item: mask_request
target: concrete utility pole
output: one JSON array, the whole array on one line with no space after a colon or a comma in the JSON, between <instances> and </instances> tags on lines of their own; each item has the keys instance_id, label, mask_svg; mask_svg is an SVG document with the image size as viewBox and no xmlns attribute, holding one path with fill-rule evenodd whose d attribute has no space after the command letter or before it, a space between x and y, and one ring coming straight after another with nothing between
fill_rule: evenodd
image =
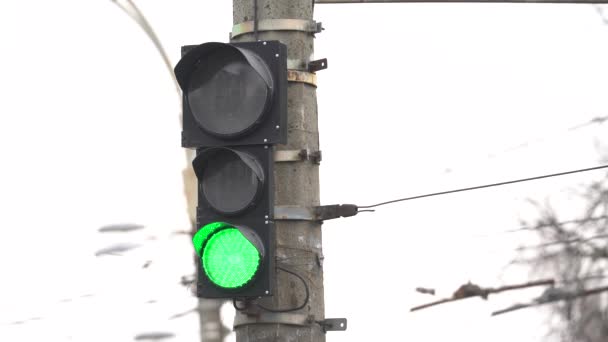
<instances>
[{"instance_id":1,"label":"concrete utility pole","mask_svg":"<svg viewBox=\"0 0 608 342\"><path fill-rule=\"evenodd\" d=\"M308 72L308 63L312 60L314 32L313 12L314 4L312 0L233 0L233 19L232 42L278 40L287 46L289 75L288 94L288 144L275 146L276 151L307 149L312 152L319 151L319 147L315 75ZM237 312L235 319L236 338L238 342L271 341L325 341L324 329L314 321L324 320L324 297L322 263L323 258L321 226L319 222L302 220L298 221L276 221L276 251L277 266L292 270L303 277L310 291L310 297L306 307L296 311L274 313L260 308L256 314L248 311ZM288 206L311 207L319 205L319 165L308 159L299 161L283 162L275 161L275 206ZM296 308L305 301L305 288L301 280L291 274L277 269L274 296L258 301L265 306L277 310Z\"/></svg>"}]
</instances>

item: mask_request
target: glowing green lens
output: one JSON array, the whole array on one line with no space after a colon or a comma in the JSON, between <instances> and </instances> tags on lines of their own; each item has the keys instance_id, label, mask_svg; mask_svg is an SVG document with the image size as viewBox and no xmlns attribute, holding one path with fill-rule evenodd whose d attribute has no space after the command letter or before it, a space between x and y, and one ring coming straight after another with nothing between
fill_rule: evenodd
<instances>
[{"instance_id":1,"label":"glowing green lens","mask_svg":"<svg viewBox=\"0 0 608 342\"><path fill-rule=\"evenodd\" d=\"M213 222L202 227L193 237L193 242L194 248L197 254L197 255L201 256L201 250L203 245L209 236L214 232L222 227L229 226L225 223L221 222Z\"/></svg>"},{"instance_id":2,"label":"glowing green lens","mask_svg":"<svg viewBox=\"0 0 608 342\"><path fill-rule=\"evenodd\" d=\"M204 271L211 282L220 287L225 288L238 288L247 284L253 279L259 268L261 259L260 254L256 247L236 228L228 228L219 231L210 236L202 253L202 259Z\"/></svg>"}]
</instances>

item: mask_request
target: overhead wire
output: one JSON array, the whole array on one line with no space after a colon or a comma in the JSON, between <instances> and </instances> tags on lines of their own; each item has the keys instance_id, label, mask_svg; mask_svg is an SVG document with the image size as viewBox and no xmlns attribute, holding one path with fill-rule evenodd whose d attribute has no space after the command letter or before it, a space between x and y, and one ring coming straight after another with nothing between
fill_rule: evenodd
<instances>
[{"instance_id":1,"label":"overhead wire","mask_svg":"<svg viewBox=\"0 0 608 342\"><path fill-rule=\"evenodd\" d=\"M372 208L389 204L406 201L423 198L442 195L475 190L506 185L542 179L546 178L562 176L571 174L591 171L608 168L608 164L599 166L556 173L507 181L463 188L450 190L431 193L413 196L377 203L372 205L360 206L357 207L362 209Z\"/></svg>"},{"instance_id":2,"label":"overhead wire","mask_svg":"<svg viewBox=\"0 0 608 342\"><path fill-rule=\"evenodd\" d=\"M254 40L257 41L259 40L258 25L258 0L253 0L254 4L254 10L253 8L254 14L253 13L254 20Z\"/></svg>"},{"instance_id":3,"label":"overhead wire","mask_svg":"<svg viewBox=\"0 0 608 342\"><path fill-rule=\"evenodd\" d=\"M533 146L535 144L543 142L563 135L569 133L597 124L602 124L608 120L608 115L604 116L596 116L586 121L581 123L559 131L533 139L530 139L516 145L514 145L501 151L488 154L485 159L493 159L498 157L504 154L512 152ZM449 173L453 172L455 168L451 167L447 167L443 173ZM466 164L479 163L483 161L482 159L476 159ZM460 167L456 167L457 170Z\"/></svg>"},{"instance_id":4,"label":"overhead wire","mask_svg":"<svg viewBox=\"0 0 608 342\"><path fill-rule=\"evenodd\" d=\"M603 124L607 119L608 121L608 116L596 116L587 121L570 127L562 131L559 131L549 135L548 137L546 136L531 140L525 142L512 147L502 151L496 154L490 154L490 158L496 157L502 154L512 152L520 149L529 147L532 145L560 136L564 134L573 132L586 127L596 124Z\"/></svg>"}]
</instances>

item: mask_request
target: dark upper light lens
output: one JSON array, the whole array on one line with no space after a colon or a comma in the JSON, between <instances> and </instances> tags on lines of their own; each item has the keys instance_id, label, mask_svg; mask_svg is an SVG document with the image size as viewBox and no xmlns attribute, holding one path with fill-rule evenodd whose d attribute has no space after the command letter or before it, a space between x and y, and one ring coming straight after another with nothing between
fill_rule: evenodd
<instances>
[{"instance_id":1,"label":"dark upper light lens","mask_svg":"<svg viewBox=\"0 0 608 342\"><path fill-rule=\"evenodd\" d=\"M260 75L244 58L234 51L226 52L213 54L206 59L202 60L196 68L190 79L187 96L188 103L197 122L203 129L212 134L223 137L238 136L252 129L261 119L266 109L267 103L270 98L271 90Z\"/></svg>"}]
</instances>

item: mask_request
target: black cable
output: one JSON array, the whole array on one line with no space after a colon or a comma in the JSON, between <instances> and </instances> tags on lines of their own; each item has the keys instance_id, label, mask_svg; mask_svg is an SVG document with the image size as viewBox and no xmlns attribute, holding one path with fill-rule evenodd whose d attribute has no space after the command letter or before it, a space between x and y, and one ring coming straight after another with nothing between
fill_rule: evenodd
<instances>
[{"instance_id":1,"label":"black cable","mask_svg":"<svg viewBox=\"0 0 608 342\"><path fill-rule=\"evenodd\" d=\"M237 299L235 298L233 298L233 307L234 307L236 311L242 311L246 309L247 309L247 304L246 306L242 308L238 307L237 303L236 302Z\"/></svg>"},{"instance_id":2,"label":"black cable","mask_svg":"<svg viewBox=\"0 0 608 342\"><path fill-rule=\"evenodd\" d=\"M522 182L535 180L552 177L560 176L582 172L590 171L599 169L608 168L608 165L594 167L564 172L545 175L502 182L470 187L458 189L439 192L403 198L379 203L373 205L363 206L358 206L358 208L370 208L384 205L398 202L422 198L441 195L467 191L480 189L511 184Z\"/></svg>"},{"instance_id":3,"label":"black cable","mask_svg":"<svg viewBox=\"0 0 608 342\"><path fill-rule=\"evenodd\" d=\"M258 9L258 0L254 0L254 41L258 41L258 13L257 15Z\"/></svg>"},{"instance_id":4,"label":"black cable","mask_svg":"<svg viewBox=\"0 0 608 342\"><path fill-rule=\"evenodd\" d=\"M287 309L274 309L268 308L260 304L257 304L257 306L264 310L271 312L279 313L295 311L299 310L303 308L308 304L310 296L309 289L307 284L304 278L298 274L294 272L279 266L276 267L276 268L292 275L293 275L301 280L305 288L305 292L306 294L304 302L299 306L295 308Z\"/></svg>"}]
</instances>

